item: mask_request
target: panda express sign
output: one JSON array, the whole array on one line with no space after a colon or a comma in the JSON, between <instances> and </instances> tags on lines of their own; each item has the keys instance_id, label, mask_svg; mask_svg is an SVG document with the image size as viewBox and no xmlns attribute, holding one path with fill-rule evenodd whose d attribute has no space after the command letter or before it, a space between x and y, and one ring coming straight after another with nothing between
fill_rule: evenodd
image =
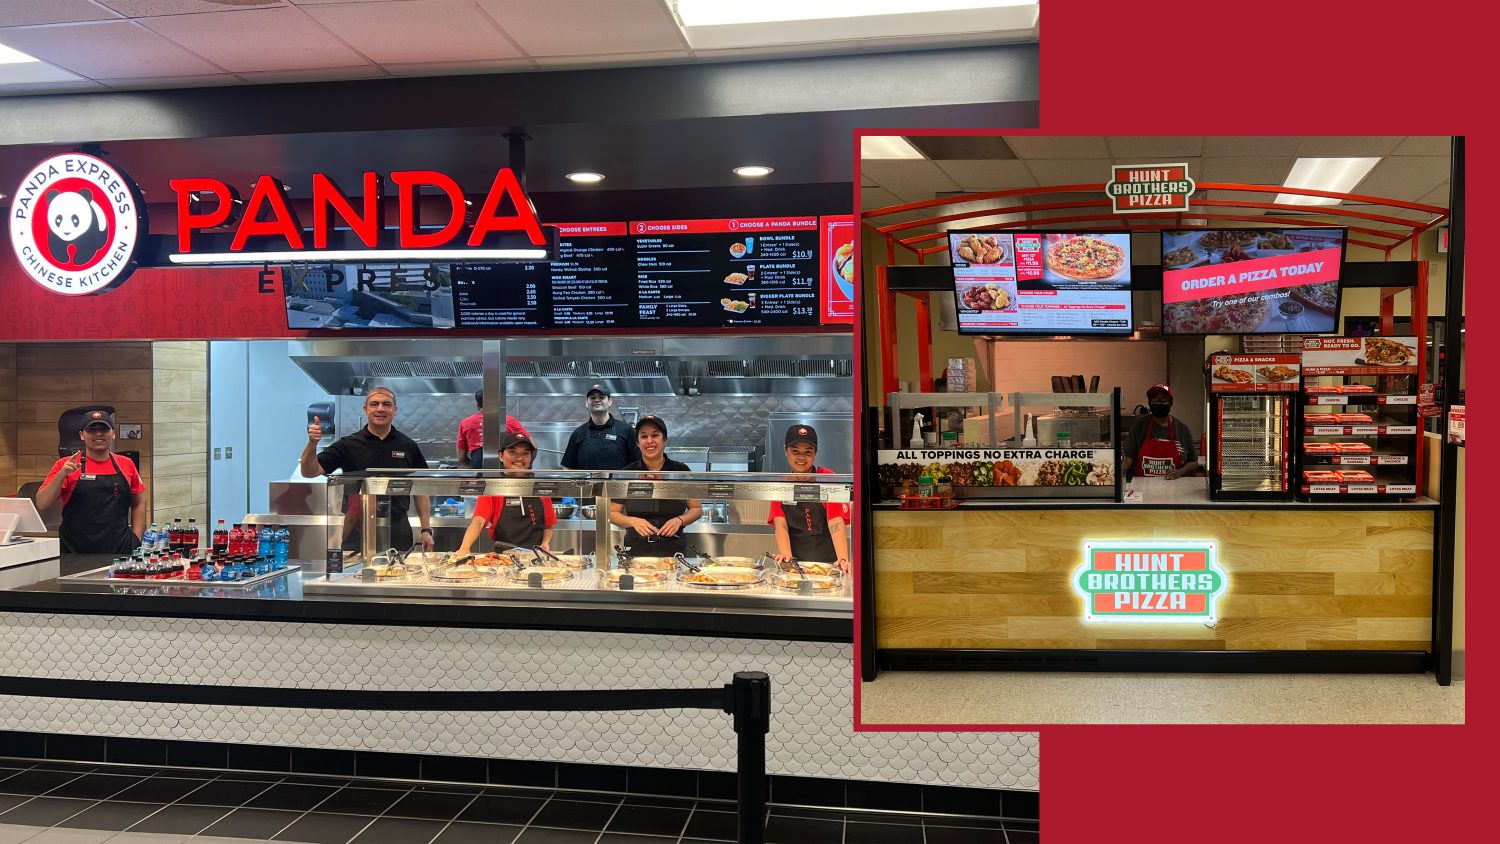
<instances>
[{"instance_id":1,"label":"panda express sign","mask_svg":"<svg viewBox=\"0 0 1500 844\"><path fill-rule=\"evenodd\" d=\"M542 227L513 170L500 168L476 212L455 179L437 171L399 171L388 174L395 191L396 220L387 222L386 178L377 172L363 172L359 194L344 193L326 173L312 173L310 191L311 226L305 226L283 183L265 174L255 180L249 199L242 202L235 188L214 178L171 179L176 208L175 235L146 236L145 207L134 185L123 172L96 156L70 152L41 162L21 184L9 212L11 241L18 261L34 281L56 292L75 295L100 292L125 279L134 267L219 266L362 261L547 261L555 254L556 229Z\"/></svg>"},{"instance_id":2,"label":"panda express sign","mask_svg":"<svg viewBox=\"0 0 1500 844\"><path fill-rule=\"evenodd\" d=\"M1084 620L1088 622L1215 623L1218 617L1217 600L1227 588L1227 575L1217 562L1214 542L1181 542L1153 543L1124 540L1116 542L1084 543L1084 565L1074 572L1073 587L1085 599Z\"/></svg>"}]
</instances>

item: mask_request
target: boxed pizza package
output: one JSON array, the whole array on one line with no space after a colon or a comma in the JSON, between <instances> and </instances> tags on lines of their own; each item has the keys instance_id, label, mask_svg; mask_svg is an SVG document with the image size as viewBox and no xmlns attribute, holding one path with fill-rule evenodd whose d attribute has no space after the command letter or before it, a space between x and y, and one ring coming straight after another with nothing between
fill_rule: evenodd
<instances>
[{"instance_id":1,"label":"boxed pizza package","mask_svg":"<svg viewBox=\"0 0 1500 844\"><path fill-rule=\"evenodd\" d=\"M1307 386L1304 391L1310 395L1337 395L1343 393L1343 388L1338 386Z\"/></svg>"},{"instance_id":2,"label":"boxed pizza package","mask_svg":"<svg viewBox=\"0 0 1500 844\"><path fill-rule=\"evenodd\" d=\"M1339 420L1336 414L1305 414L1304 418L1306 423L1316 425L1328 425L1337 424Z\"/></svg>"},{"instance_id":3,"label":"boxed pizza package","mask_svg":"<svg viewBox=\"0 0 1500 844\"><path fill-rule=\"evenodd\" d=\"M1368 471L1358 470L1344 470L1336 473L1339 477L1340 481L1346 483L1373 483L1374 477Z\"/></svg>"},{"instance_id":4,"label":"boxed pizza package","mask_svg":"<svg viewBox=\"0 0 1500 844\"><path fill-rule=\"evenodd\" d=\"M1342 387L1343 394L1372 394L1376 392L1375 388L1369 385L1349 384Z\"/></svg>"},{"instance_id":5,"label":"boxed pizza package","mask_svg":"<svg viewBox=\"0 0 1500 844\"><path fill-rule=\"evenodd\" d=\"M1360 442L1346 442L1335 444L1339 453L1344 454L1370 454L1373 450L1369 444Z\"/></svg>"},{"instance_id":6,"label":"boxed pizza package","mask_svg":"<svg viewBox=\"0 0 1500 844\"><path fill-rule=\"evenodd\" d=\"M1311 483L1337 483L1341 482L1341 478L1340 473L1333 471L1325 471L1305 470L1303 474L1305 480Z\"/></svg>"},{"instance_id":7,"label":"boxed pizza package","mask_svg":"<svg viewBox=\"0 0 1500 844\"><path fill-rule=\"evenodd\" d=\"M1372 417L1368 414L1360 413L1342 413L1335 415L1338 423L1343 424L1350 424L1369 423L1373 421Z\"/></svg>"},{"instance_id":8,"label":"boxed pizza package","mask_svg":"<svg viewBox=\"0 0 1500 844\"><path fill-rule=\"evenodd\" d=\"M1328 455L1340 453L1340 450L1336 444L1328 443L1307 443L1304 447L1305 453L1312 455Z\"/></svg>"}]
</instances>

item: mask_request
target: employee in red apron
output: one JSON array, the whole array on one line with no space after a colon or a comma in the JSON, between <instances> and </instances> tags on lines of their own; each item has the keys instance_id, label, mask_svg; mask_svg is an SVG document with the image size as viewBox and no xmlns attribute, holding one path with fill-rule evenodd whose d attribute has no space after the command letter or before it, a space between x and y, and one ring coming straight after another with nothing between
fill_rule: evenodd
<instances>
[{"instance_id":1,"label":"employee in red apron","mask_svg":"<svg viewBox=\"0 0 1500 844\"><path fill-rule=\"evenodd\" d=\"M550 498L510 496L480 496L460 548L455 553L456 558L468 555L482 532L487 532L492 539L512 545L549 551L556 518ZM520 472L530 469L537 449L525 433L508 433L501 443L500 458L503 469Z\"/></svg>"},{"instance_id":2,"label":"employee in red apron","mask_svg":"<svg viewBox=\"0 0 1500 844\"><path fill-rule=\"evenodd\" d=\"M61 499L63 506L59 534L61 550L68 553L127 554L140 546L146 519L146 488L134 463L126 457L113 454L111 448L115 438L114 422L109 413L93 411L85 416L79 434L85 448L55 463L36 495L36 505L45 511Z\"/></svg>"},{"instance_id":3,"label":"employee in red apron","mask_svg":"<svg viewBox=\"0 0 1500 844\"><path fill-rule=\"evenodd\" d=\"M1122 458L1122 469L1127 479L1136 476L1159 477L1171 480L1189 475L1199 468L1192 435L1185 424L1170 414L1174 399L1167 384L1155 384L1147 390L1147 398L1150 414L1136 419L1126 440Z\"/></svg>"},{"instance_id":4,"label":"employee in red apron","mask_svg":"<svg viewBox=\"0 0 1500 844\"><path fill-rule=\"evenodd\" d=\"M835 563L843 570L848 570L848 544L846 536L849 509L843 504L807 504L791 502L772 502L768 522L774 526L778 560L784 562L794 559L799 561ZM785 435L785 451L791 473L835 474L829 468L815 466L818 442L817 431L811 426L797 424L790 427Z\"/></svg>"}]
</instances>

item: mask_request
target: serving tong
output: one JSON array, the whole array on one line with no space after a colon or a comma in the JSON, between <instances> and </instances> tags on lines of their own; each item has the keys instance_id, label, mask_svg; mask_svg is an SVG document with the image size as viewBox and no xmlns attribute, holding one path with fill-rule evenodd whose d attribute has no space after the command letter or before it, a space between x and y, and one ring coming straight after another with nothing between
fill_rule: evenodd
<instances>
[{"instance_id":1,"label":"serving tong","mask_svg":"<svg viewBox=\"0 0 1500 844\"><path fill-rule=\"evenodd\" d=\"M694 546L688 545L689 549L698 557L708 561L710 565L717 566L724 565L715 558ZM680 553L677 559L682 559Z\"/></svg>"},{"instance_id":2,"label":"serving tong","mask_svg":"<svg viewBox=\"0 0 1500 844\"><path fill-rule=\"evenodd\" d=\"M702 573L702 567L690 562L680 551L672 556L686 569L694 573Z\"/></svg>"}]
</instances>

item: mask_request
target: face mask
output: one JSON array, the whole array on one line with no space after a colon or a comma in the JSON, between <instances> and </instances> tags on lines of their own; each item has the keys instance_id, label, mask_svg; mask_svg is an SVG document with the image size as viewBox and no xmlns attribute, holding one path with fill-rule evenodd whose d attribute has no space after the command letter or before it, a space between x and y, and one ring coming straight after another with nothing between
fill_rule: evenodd
<instances>
[{"instance_id":1,"label":"face mask","mask_svg":"<svg viewBox=\"0 0 1500 844\"><path fill-rule=\"evenodd\" d=\"M1151 415L1157 418L1163 419L1169 416L1172 405L1168 403L1153 403L1149 405Z\"/></svg>"}]
</instances>

